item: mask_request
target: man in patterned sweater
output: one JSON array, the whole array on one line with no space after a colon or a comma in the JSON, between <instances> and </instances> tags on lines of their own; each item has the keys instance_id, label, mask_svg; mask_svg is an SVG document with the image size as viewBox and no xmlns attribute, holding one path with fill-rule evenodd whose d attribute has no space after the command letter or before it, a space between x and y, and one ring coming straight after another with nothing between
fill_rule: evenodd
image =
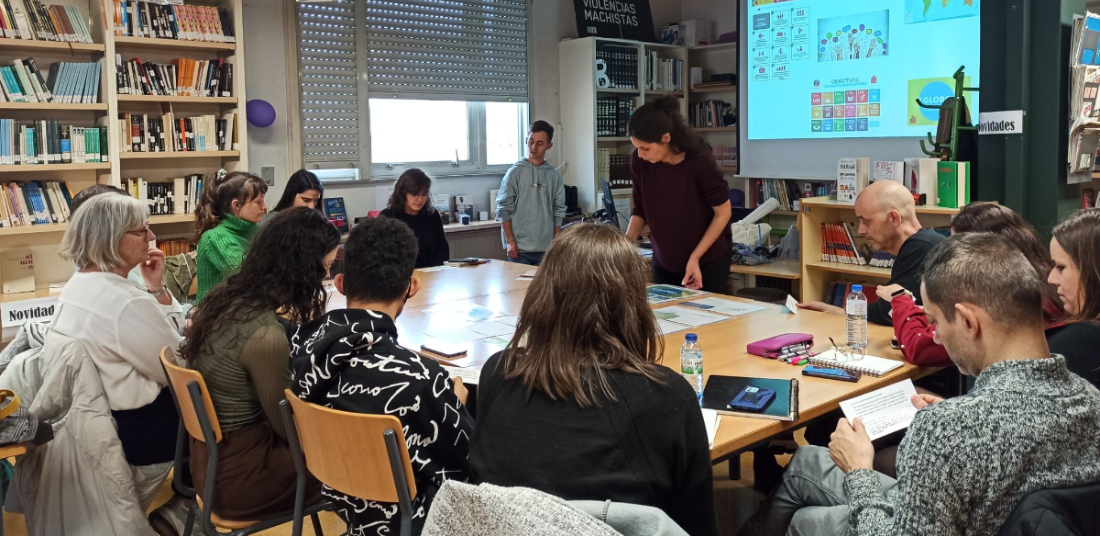
<instances>
[{"instance_id":1,"label":"man in patterned sweater","mask_svg":"<svg viewBox=\"0 0 1100 536\"><path fill-rule=\"evenodd\" d=\"M928 318L937 325L936 342L943 344L960 371L977 377L973 390L966 395L946 400L926 395L915 396L913 402L919 409L899 449L897 481L872 470L874 450L861 422L840 421L828 449L803 446L792 459L780 487L741 532L746 535L815 534L978 536L995 534L1023 497L1037 490L1074 486L1100 481L1100 391L1067 369L1063 356L1050 354L1042 328L1042 283L1020 251L998 235L969 232L952 238L933 249L925 263L922 292Z\"/></svg>"},{"instance_id":2,"label":"man in patterned sweater","mask_svg":"<svg viewBox=\"0 0 1100 536\"><path fill-rule=\"evenodd\" d=\"M386 218L371 218L353 228L346 243L345 272L334 279L335 287L347 297L347 309L336 310L298 328L291 341L291 389L301 399L343 411L395 416L401 421L419 493L413 502L413 534L419 534L435 491L448 479L467 480L468 441L474 425L464 406L466 391L458 384L453 385L447 372L437 363L398 345L395 322L405 304L419 289L419 280L412 275L418 251L416 236L403 222ZM353 536L398 534L400 517L397 504L367 501L344 494L325 486L322 493L334 502L338 514L348 522L348 532Z\"/></svg>"}]
</instances>

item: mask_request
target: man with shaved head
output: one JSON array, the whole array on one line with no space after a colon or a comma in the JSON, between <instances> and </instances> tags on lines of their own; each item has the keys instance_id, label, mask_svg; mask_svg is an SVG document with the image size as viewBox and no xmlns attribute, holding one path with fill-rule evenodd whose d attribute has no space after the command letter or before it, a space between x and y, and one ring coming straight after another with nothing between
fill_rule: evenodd
<instances>
[{"instance_id":1,"label":"man with shaved head","mask_svg":"<svg viewBox=\"0 0 1100 536\"><path fill-rule=\"evenodd\" d=\"M909 190L900 183L892 181L879 181L870 185L861 192L856 200L855 211L860 223L858 230L874 248L887 252L895 256L889 284L898 284L918 297L920 287L920 269L929 251L946 238L935 231L922 229L916 215L915 203ZM879 300L868 306L868 320L872 323L889 326L893 324L890 315L891 307L888 300ZM800 303L800 308L844 315L844 309L820 302Z\"/></svg>"}]
</instances>

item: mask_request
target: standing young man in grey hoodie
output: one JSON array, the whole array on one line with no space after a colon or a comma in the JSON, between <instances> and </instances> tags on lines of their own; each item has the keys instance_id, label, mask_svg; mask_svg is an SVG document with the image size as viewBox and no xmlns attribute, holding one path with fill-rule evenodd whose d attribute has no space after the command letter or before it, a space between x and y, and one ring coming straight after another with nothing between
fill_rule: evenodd
<instances>
[{"instance_id":1,"label":"standing young man in grey hoodie","mask_svg":"<svg viewBox=\"0 0 1100 536\"><path fill-rule=\"evenodd\" d=\"M538 266L550 243L560 230L566 210L564 183L556 169L545 160L546 151L552 148L553 127L543 120L533 122L527 138L528 158L516 162L504 176L497 197L497 216L502 222L502 238L509 261Z\"/></svg>"}]
</instances>

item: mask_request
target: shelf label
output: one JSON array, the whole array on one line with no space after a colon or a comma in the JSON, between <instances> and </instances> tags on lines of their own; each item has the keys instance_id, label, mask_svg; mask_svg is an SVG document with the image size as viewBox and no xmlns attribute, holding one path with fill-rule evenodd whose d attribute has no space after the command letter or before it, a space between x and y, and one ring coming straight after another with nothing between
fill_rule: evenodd
<instances>
[{"instance_id":1,"label":"shelf label","mask_svg":"<svg viewBox=\"0 0 1100 536\"><path fill-rule=\"evenodd\" d=\"M49 320L54 314L59 299L56 295L51 297L23 300L0 304L0 314L2 318L0 326L5 329L18 327L30 321L40 322Z\"/></svg>"},{"instance_id":2,"label":"shelf label","mask_svg":"<svg viewBox=\"0 0 1100 536\"><path fill-rule=\"evenodd\" d=\"M1012 111L988 112L979 114L978 130L980 135L1001 135L1020 134L1024 133L1023 110L1014 110Z\"/></svg>"}]
</instances>

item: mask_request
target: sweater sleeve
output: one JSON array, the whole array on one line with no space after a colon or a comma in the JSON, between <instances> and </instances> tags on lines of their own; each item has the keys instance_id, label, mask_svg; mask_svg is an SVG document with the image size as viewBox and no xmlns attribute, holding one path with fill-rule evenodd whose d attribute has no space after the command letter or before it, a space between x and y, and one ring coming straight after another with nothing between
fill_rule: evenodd
<instances>
[{"instance_id":1,"label":"sweater sleeve","mask_svg":"<svg viewBox=\"0 0 1100 536\"><path fill-rule=\"evenodd\" d=\"M436 245L434 249L435 253L432 260L432 266L440 266L450 259L450 254L449 245L441 218L436 215L435 223L436 237L437 235Z\"/></svg>"},{"instance_id":2,"label":"sweater sleeve","mask_svg":"<svg viewBox=\"0 0 1100 536\"><path fill-rule=\"evenodd\" d=\"M555 170L555 183L556 185L553 212L554 226L561 227L567 210L565 198L565 186L561 176Z\"/></svg>"},{"instance_id":3,"label":"sweater sleeve","mask_svg":"<svg viewBox=\"0 0 1100 536\"><path fill-rule=\"evenodd\" d=\"M696 176L700 195L707 205L711 207L722 205L730 200L729 193L729 186L722 173L718 168L713 154L708 152L704 155L697 157Z\"/></svg>"},{"instance_id":4,"label":"sweater sleeve","mask_svg":"<svg viewBox=\"0 0 1100 536\"><path fill-rule=\"evenodd\" d=\"M511 221L516 207L516 194L512 175L517 168L514 166L503 176L496 200L497 206L496 217L501 221Z\"/></svg>"},{"instance_id":5,"label":"sweater sleeve","mask_svg":"<svg viewBox=\"0 0 1100 536\"><path fill-rule=\"evenodd\" d=\"M473 421L466 409L454 393L454 388L448 373L440 367L435 367L432 381L421 390L417 398L422 401L417 410L406 415L402 420L405 425L405 438L418 480L429 480L440 486L447 480L469 481L468 458L470 437L473 431Z\"/></svg>"},{"instance_id":6,"label":"sweater sleeve","mask_svg":"<svg viewBox=\"0 0 1100 536\"><path fill-rule=\"evenodd\" d=\"M255 390L265 417L274 432L281 438L286 439L286 432L279 407L280 402L285 398L284 390L290 387L289 346L284 329L280 326L264 326L255 332L245 344L240 357L241 365L249 375Z\"/></svg>"},{"instance_id":7,"label":"sweater sleeve","mask_svg":"<svg viewBox=\"0 0 1100 536\"><path fill-rule=\"evenodd\" d=\"M923 366L945 367L954 365L944 346L934 342L934 327L930 325L923 310L915 304L914 299L904 293L893 298L891 302L894 330L905 360L914 365Z\"/></svg>"}]
</instances>

